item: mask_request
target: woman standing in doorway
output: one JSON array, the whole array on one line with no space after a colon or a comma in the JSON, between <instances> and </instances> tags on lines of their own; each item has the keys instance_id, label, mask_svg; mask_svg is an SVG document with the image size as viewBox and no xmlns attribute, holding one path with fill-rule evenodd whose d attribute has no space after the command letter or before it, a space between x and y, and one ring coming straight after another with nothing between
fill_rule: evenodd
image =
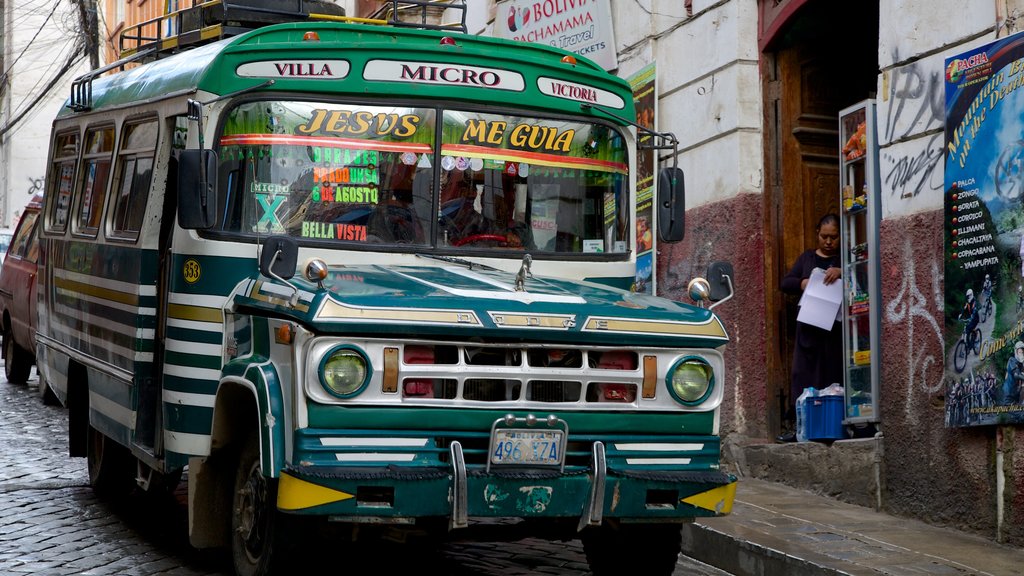
<instances>
[{"instance_id":1,"label":"woman standing in doorway","mask_svg":"<svg viewBox=\"0 0 1024 576\"><path fill-rule=\"evenodd\" d=\"M826 330L797 321L792 365L790 402L785 419L795 423L795 400L807 386L822 389L836 382L843 383L843 352L842 327L834 324L830 330ZM781 282L782 291L789 294L802 295L815 268L824 270L824 283L828 285L841 280L842 274L839 247L839 217L832 213L822 217L815 229L818 244L817 248L807 250L798 257L793 266ZM779 437L780 441L795 441L795 432L787 432Z\"/></svg>"}]
</instances>

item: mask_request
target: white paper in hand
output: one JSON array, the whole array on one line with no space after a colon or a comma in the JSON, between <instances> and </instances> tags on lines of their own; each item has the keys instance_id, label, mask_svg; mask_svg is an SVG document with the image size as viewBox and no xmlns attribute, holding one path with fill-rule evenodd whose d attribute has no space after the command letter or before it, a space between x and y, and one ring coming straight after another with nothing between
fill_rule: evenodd
<instances>
[{"instance_id":1,"label":"white paper in hand","mask_svg":"<svg viewBox=\"0 0 1024 576\"><path fill-rule=\"evenodd\" d=\"M816 267L812 272L805 290L799 302L800 309L797 317L798 321L831 331L838 316L843 297L843 284L841 279L829 285L824 285L824 271Z\"/></svg>"}]
</instances>

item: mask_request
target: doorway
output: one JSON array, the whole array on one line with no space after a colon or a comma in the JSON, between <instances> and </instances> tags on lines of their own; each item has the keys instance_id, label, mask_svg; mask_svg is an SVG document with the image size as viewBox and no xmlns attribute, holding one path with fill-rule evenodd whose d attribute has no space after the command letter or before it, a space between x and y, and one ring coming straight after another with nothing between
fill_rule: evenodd
<instances>
[{"instance_id":1,"label":"doorway","mask_svg":"<svg viewBox=\"0 0 1024 576\"><path fill-rule=\"evenodd\" d=\"M790 375L798 297L783 294L779 289L780 282L801 252L816 245L815 227L820 217L830 212L839 213L839 152L838 111L875 95L878 76L878 1L847 4L836 18L835 5L827 0L760 0L761 30L769 29L763 20L766 14L776 15L770 38L761 38L762 50L760 64L764 110L765 216L766 350L768 361L768 427L771 437L783 428L790 391Z\"/></svg>"}]
</instances>

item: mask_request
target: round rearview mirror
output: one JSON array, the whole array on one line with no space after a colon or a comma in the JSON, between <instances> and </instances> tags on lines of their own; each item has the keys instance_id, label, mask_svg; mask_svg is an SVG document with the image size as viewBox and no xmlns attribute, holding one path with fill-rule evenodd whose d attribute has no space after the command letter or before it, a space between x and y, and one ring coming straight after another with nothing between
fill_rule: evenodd
<instances>
[{"instance_id":1,"label":"round rearview mirror","mask_svg":"<svg viewBox=\"0 0 1024 576\"><path fill-rule=\"evenodd\" d=\"M710 300L710 293L711 291L709 282L706 279L698 277L691 280L688 285L688 292L690 297L696 302L702 304Z\"/></svg>"}]
</instances>

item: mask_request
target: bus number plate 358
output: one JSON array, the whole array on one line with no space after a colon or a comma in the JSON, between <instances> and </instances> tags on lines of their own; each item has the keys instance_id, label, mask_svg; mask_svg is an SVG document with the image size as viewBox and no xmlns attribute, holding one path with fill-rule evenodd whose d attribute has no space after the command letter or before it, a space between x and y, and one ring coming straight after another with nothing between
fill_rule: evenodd
<instances>
[{"instance_id":1,"label":"bus number plate 358","mask_svg":"<svg viewBox=\"0 0 1024 576\"><path fill-rule=\"evenodd\" d=\"M561 465L564 456L561 451L563 430L537 430L513 428L498 428L493 431L494 436L491 443L492 449L490 457L491 464L502 465Z\"/></svg>"}]
</instances>

